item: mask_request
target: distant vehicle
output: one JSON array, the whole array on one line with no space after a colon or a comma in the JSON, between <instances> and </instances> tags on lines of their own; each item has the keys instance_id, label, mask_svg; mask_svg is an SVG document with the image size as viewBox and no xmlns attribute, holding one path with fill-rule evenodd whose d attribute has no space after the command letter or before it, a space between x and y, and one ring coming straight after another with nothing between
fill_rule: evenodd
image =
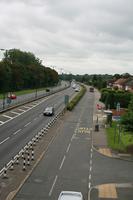
<instances>
[{"instance_id":1,"label":"distant vehicle","mask_svg":"<svg viewBox=\"0 0 133 200\"><path fill-rule=\"evenodd\" d=\"M75 87L75 92L79 92L80 90L80 88L78 86L76 89Z\"/></svg>"},{"instance_id":2,"label":"distant vehicle","mask_svg":"<svg viewBox=\"0 0 133 200\"><path fill-rule=\"evenodd\" d=\"M92 92L94 92L94 88L92 87L90 87L89 91Z\"/></svg>"},{"instance_id":3,"label":"distant vehicle","mask_svg":"<svg viewBox=\"0 0 133 200\"><path fill-rule=\"evenodd\" d=\"M43 113L44 116L50 116L54 115L54 107L46 107Z\"/></svg>"},{"instance_id":4,"label":"distant vehicle","mask_svg":"<svg viewBox=\"0 0 133 200\"><path fill-rule=\"evenodd\" d=\"M8 98L12 99L12 100L17 98L15 94L10 94L12 95L8 96Z\"/></svg>"},{"instance_id":5,"label":"distant vehicle","mask_svg":"<svg viewBox=\"0 0 133 200\"><path fill-rule=\"evenodd\" d=\"M62 191L59 196L58 200L83 200L83 196L81 192L67 191Z\"/></svg>"},{"instance_id":6,"label":"distant vehicle","mask_svg":"<svg viewBox=\"0 0 133 200\"><path fill-rule=\"evenodd\" d=\"M48 88L46 88L46 92L50 92L50 89Z\"/></svg>"}]
</instances>

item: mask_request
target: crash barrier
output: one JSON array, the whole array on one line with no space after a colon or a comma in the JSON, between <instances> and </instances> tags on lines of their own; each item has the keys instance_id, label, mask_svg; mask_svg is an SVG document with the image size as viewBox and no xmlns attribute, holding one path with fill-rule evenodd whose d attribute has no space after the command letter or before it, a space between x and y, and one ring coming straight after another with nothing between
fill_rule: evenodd
<instances>
[{"instance_id":1,"label":"crash barrier","mask_svg":"<svg viewBox=\"0 0 133 200\"><path fill-rule=\"evenodd\" d=\"M56 90L52 90L49 92L43 93L45 94L38 94L38 95L36 98L35 95L31 97L20 100L10 105L5 104L4 106L5 108L0 107L0 113L3 113L4 112L12 109L26 104L29 103L33 102L40 99L51 95L66 89L70 87L70 84L66 86L58 89Z\"/></svg>"},{"instance_id":2,"label":"crash barrier","mask_svg":"<svg viewBox=\"0 0 133 200\"><path fill-rule=\"evenodd\" d=\"M8 164L6 164L0 172L0 176L3 176L3 178L8 178L8 170L14 170L14 165L16 165L16 166L21 164L22 166L22 171L26 171L27 167L31 165L32 165L32 161L36 160L35 159L35 152L34 150L37 144L45 135L54 124L58 118L65 114L66 108L62 108L64 109L57 114L55 116L51 121L36 134L24 147L24 148L21 149L16 156L14 156Z\"/></svg>"}]
</instances>

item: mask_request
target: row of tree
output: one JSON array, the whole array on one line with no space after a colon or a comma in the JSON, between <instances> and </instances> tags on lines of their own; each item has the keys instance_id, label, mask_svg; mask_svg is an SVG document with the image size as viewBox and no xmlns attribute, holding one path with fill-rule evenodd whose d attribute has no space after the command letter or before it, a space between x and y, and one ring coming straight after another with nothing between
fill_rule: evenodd
<instances>
[{"instance_id":1,"label":"row of tree","mask_svg":"<svg viewBox=\"0 0 133 200\"><path fill-rule=\"evenodd\" d=\"M48 86L52 86L58 83L59 79L58 73L53 69L43 66L41 60L35 57L35 55L29 52L24 52L18 49L10 49L4 53L4 57L0 63L0 92L4 93L10 91L15 91L25 89L36 88Z\"/></svg>"},{"instance_id":2,"label":"row of tree","mask_svg":"<svg viewBox=\"0 0 133 200\"><path fill-rule=\"evenodd\" d=\"M132 96L133 96L133 94L127 91L115 90L104 88L101 90L101 96L100 101L102 101L105 105L107 110L107 108L114 109L116 109L117 104L119 103L122 108L127 108Z\"/></svg>"}]
</instances>

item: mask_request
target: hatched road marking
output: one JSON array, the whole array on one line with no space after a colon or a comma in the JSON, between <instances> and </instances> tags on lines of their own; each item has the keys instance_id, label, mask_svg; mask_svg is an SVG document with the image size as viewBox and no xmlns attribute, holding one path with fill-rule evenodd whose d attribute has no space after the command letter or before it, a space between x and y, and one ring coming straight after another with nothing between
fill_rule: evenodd
<instances>
[{"instance_id":1,"label":"hatched road marking","mask_svg":"<svg viewBox=\"0 0 133 200\"><path fill-rule=\"evenodd\" d=\"M90 128L86 127L80 127L75 129L75 133L88 134L90 134L91 131Z\"/></svg>"},{"instance_id":2,"label":"hatched road marking","mask_svg":"<svg viewBox=\"0 0 133 200\"><path fill-rule=\"evenodd\" d=\"M98 151L102 154L108 156L108 157L112 157L112 156L111 152L109 148L100 148Z\"/></svg>"},{"instance_id":3,"label":"hatched road marking","mask_svg":"<svg viewBox=\"0 0 133 200\"><path fill-rule=\"evenodd\" d=\"M119 196L117 196L116 188L115 184L105 184L103 185L99 185L98 188L99 194L99 198L110 198L115 199Z\"/></svg>"}]
</instances>

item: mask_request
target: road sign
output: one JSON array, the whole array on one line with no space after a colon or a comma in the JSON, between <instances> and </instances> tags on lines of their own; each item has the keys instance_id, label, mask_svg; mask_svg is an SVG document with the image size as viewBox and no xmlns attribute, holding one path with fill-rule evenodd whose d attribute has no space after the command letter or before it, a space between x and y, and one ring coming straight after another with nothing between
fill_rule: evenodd
<instances>
[{"instance_id":1,"label":"road sign","mask_svg":"<svg viewBox=\"0 0 133 200\"><path fill-rule=\"evenodd\" d=\"M69 102L69 95L65 95L64 102L66 106Z\"/></svg>"},{"instance_id":2,"label":"road sign","mask_svg":"<svg viewBox=\"0 0 133 200\"><path fill-rule=\"evenodd\" d=\"M120 109L120 103L118 101L116 108L116 109L119 113Z\"/></svg>"}]
</instances>

